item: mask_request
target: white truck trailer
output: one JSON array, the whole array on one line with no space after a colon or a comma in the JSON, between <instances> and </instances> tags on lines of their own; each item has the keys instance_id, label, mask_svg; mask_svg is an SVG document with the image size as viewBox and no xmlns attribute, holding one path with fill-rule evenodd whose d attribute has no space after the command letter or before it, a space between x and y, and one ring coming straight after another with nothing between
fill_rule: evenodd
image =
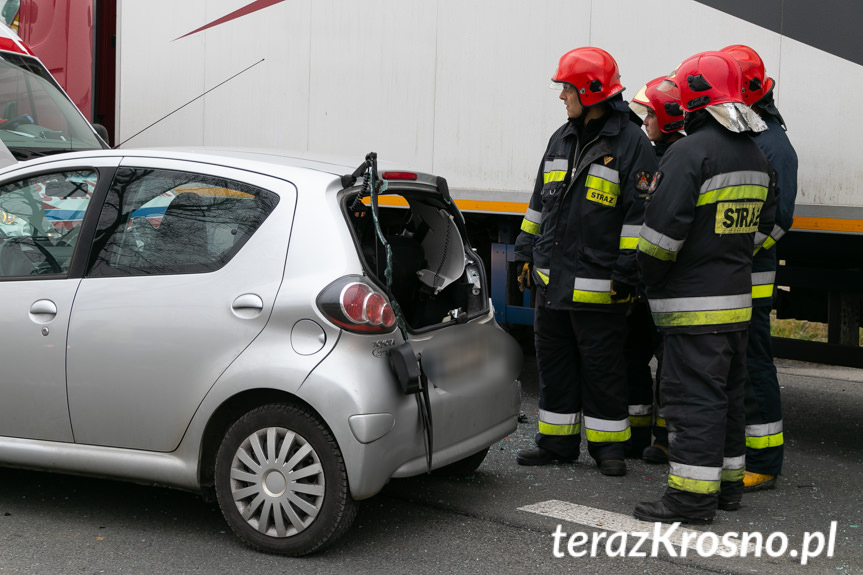
<instances>
[{"instance_id":1,"label":"white truck trailer","mask_svg":"<svg viewBox=\"0 0 863 575\"><path fill-rule=\"evenodd\" d=\"M617 59L628 98L646 81L667 73L690 54L741 43L757 49L777 87L774 94L801 162L794 228L780 243L778 315L829 323L829 344L802 347L795 341L777 341L777 354L824 362L863 366L859 337L863 280L863 166L860 141L863 125L856 100L863 91L863 49L856 26L863 20L863 3L837 0L776 0L753 2L728 0L246 0L20 0L21 34L27 41L27 7L42 4L40 18L49 10L89 10L96 102L102 101L95 118L113 129L113 143L124 147L198 145L281 149L290 153L328 154L359 161L371 150L385 160L445 176L475 235L473 241L490 266L499 320L527 324L531 316L506 270L506 253L523 215L548 136L566 119L562 104L548 86L560 55L584 44L603 47ZM70 33L69 47L83 47ZM45 61L38 42L29 43ZM67 14L65 21L87 21Z\"/></svg>"}]
</instances>

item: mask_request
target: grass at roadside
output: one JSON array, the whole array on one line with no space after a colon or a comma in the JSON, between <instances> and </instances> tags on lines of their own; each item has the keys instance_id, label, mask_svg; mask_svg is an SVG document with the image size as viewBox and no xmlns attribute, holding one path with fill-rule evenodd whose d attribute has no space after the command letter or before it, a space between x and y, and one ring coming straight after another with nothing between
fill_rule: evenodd
<instances>
[{"instance_id":1,"label":"grass at roadside","mask_svg":"<svg viewBox=\"0 0 863 575\"><path fill-rule=\"evenodd\" d=\"M825 323L812 322L790 319L776 319L774 310L771 314L771 334L776 337L780 337L811 341L826 342L828 329ZM860 335L859 344L863 346L863 328L861 328Z\"/></svg>"}]
</instances>

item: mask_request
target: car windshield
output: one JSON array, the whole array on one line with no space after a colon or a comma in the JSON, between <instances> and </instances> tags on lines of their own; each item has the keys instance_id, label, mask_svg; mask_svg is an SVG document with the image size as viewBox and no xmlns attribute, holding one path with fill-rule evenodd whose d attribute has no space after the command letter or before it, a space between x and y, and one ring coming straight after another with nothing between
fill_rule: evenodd
<instances>
[{"instance_id":1,"label":"car windshield","mask_svg":"<svg viewBox=\"0 0 863 575\"><path fill-rule=\"evenodd\" d=\"M42 65L31 57L8 53L0 53L0 139L18 160L25 160L31 157L69 151L99 149L104 147L88 123L57 85Z\"/></svg>"}]
</instances>

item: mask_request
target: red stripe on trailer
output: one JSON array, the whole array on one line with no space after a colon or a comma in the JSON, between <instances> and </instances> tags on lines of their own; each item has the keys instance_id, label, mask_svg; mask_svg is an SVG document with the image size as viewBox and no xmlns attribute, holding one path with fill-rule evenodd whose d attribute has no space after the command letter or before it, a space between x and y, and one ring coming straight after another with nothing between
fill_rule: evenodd
<instances>
[{"instance_id":1,"label":"red stripe on trailer","mask_svg":"<svg viewBox=\"0 0 863 575\"><path fill-rule=\"evenodd\" d=\"M285 0L257 0L231 13L205 25L179 37L177 39L183 38L236 19L247 15L284 1Z\"/></svg>"}]
</instances>

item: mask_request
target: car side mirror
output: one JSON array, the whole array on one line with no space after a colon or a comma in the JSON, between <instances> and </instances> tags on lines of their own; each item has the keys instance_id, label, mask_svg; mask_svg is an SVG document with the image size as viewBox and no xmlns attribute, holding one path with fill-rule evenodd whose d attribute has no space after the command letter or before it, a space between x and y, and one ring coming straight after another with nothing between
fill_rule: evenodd
<instances>
[{"instance_id":1,"label":"car side mirror","mask_svg":"<svg viewBox=\"0 0 863 575\"><path fill-rule=\"evenodd\" d=\"M94 130L101 139L110 147L111 147L109 140L109 134L107 129L104 125L97 123L92 124Z\"/></svg>"}]
</instances>

